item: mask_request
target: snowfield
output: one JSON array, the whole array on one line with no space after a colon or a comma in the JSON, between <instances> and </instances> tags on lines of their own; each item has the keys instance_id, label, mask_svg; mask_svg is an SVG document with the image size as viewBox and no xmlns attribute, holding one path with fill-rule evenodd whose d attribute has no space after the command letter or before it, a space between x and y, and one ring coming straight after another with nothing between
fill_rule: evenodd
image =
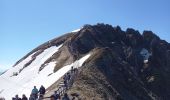
<instances>
[{"instance_id":1,"label":"snowfield","mask_svg":"<svg viewBox=\"0 0 170 100\"><path fill-rule=\"evenodd\" d=\"M40 66L49 58L56 52L57 52L62 45L61 45L57 47L55 46L51 46L53 47L48 48L38 55L34 61L28 66L21 71L17 76L13 76L13 73L19 72L20 69L27 63L32 59L32 55L34 55L36 52L32 54L29 56L21 62L7 71L7 72L0 76L0 97L5 97L6 100L9 100L17 94L18 94L20 98L23 95L21 94L26 94L26 95L28 98L30 94L32 89L33 89L33 86L37 86L38 90L41 85L44 85L45 88L47 88L50 86L60 78L71 69L72 66L81 67L85 60L89 58L90 54L87 55L78 60L71 64L63 67L57 71L58 72L53 73L53 70L57 62L51 62L47 64L46 65L39 73L39 70Z\"/></svg>"}]
</instances>

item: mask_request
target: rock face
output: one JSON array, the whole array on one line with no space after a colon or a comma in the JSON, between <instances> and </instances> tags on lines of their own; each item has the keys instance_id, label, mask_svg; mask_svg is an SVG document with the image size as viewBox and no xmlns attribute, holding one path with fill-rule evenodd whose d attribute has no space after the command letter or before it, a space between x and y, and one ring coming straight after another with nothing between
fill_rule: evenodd
<instances>
[{"instance_id":1,"label":"rock face","mask_svg":"<svg viewBox=\"0 0 170 100\"><path fill-rule=\"evenodd\" d=\"M68 90L68 94L77 93L82 100L169 100L170 96L170 45L167 41L162 40L155 34L151 31L144 31L142 35L136 30L129 28L123 32L119 26L113 27L107 24L98 24L96 25L84 25L82 29L77 32L69 33L65 35L47 42L33 50L32 52L39 50L42 51L49 46L63 44L62 48L45 62L41 67L40 70L43 69L44 65L49 62L57 59L58 63L53 71L56 71L63 66L69 64L85 55L85 54L90 53L92 54L88 60L84 63L74 82L73 86ZM26 58L29 54L25 56ZM19 62L23 60L21 59Z\"/></svg>"},{"instance_id":2,"label":"rock face","mask_svg":"<svg viewBox=\"0 0 170 100\"><path fill-rule=\"evenodd\" d=\"M105 24L98 24L93 26L89 25L85 25L83 29L80 30L77 34L72 37L72 41L70 43L70 47L74 56L78 57L89 52L94 52L90 59L85 63L83 68L73 86L69 91L72 92L78 92L82 98L89 100L93 98L97 100L112 100L120 98L124 100L168 100L170 97L170 66L169 62L170 58L169 53L170 55L170 44L163 40L162 40L151 31L144 31L142 35L137 31L133 29L128 29L123 32L119 26L115 27ZM144 49L145 55L140 54Z\"/></svg>"}]
</instances>

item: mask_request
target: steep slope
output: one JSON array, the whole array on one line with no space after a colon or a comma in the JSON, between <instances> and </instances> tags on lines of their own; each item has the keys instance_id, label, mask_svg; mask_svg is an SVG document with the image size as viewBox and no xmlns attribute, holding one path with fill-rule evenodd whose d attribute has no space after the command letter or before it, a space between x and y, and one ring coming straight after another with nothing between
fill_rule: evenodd
<instances>
[{"instance_id":1,"label":"steep slope","mask_svg":"<svg viewBox=\"0 0 170 100\"><path fill-rule=\"evenodd\" d=\"M87 99L96 98L95 95L99 92L100 94L97 99L106 100L110 100L114 99L110 97L110 93L115 93L113 92L108 92L107 87L103 88L96 88L99 87L103 87L102 76L100 80L100 74L105 77L104 81L105 79L113 87L112 91L116 90L120 98L127 100L168 100L170 97L170 85L169 87L170 81L169 82L170 73L169 56L170 44L165 41L160 39L160 38L150 31L144 31L142 36L138 31L128 28L125 32L118 27L113 28L109 25L100 24L92 26L89 25L84 28L85 29L80 31L80 35L75 38L76 42L82 45L75 46L74 48L78 47L77 52L81 53L85 53L97 47L101 48L101 51L94 50L92 51L97 52L96 55L92 55L89 61L85 63L85 68L80 75L86 79L82 78L78 79L73 88L84 89L75 91L83 95L86 94L81 96ZM87 48L85 49L78 49L80 48ZM85 74L89 72L91 74Z\"/></svg>"},{"instance_id":2,"label":"steep slope","mask_svg":"<svg viewBox=\"0 0 170 100\"><path fill-rule=\"evenodd\" d=\"M136 30L129 28L123 32L119 26L113 27L107 24L98 24L96 25L84 25L82 28L49 41L39 46L29 53L15 64L14 67L1 76L0 77L1 82L0 85L0 96L4 96L12 88L6 88L5 84L9 87L18 87L13 89L18 92L14 92L7 96L11 97L10 95L14 96L17 93L21 94L24 93L29 94L31 89L33 85L40 86L42 83L48 90L47 94L51 96L50 91L53 91L58 83L58 80L73 66L78 67L78 73L72 86L67 92L72 99L72 94L78 94L78 98L85 100L153 100L169 100L170 96L170 55L170 44L165 41L161 39L151 31L144 31L142 35ZM30 85L29 89L25 88ZM77 65L77 62L82 63ZM47 80L51 82L47 82Z\"/></svg>"},{"instance_id":3,"label":"steep slope","mask_svg":"<svg viewBox=\"0 0 170 100\"><path fill-rule=\"evenodd\" d=\"M67 71L71 69L71 65L72 67L74 62L71 58L73 58L66 52L69 52L65 50L66 46L65 47L64 43L71 35L76 33L76 31L70 33L60 37L49 41L41 45L29 53L20 60L10 69L2 75L0 77L0 82L1 80L0 87L0 97L4 97L8 100L9 100L17 94L20 96L23 94L26 94L28 98L30 94L33 87L34 86L40 87L40 85L44 85L47 89L50 86L64 75ZM69 63L66 63L67 60L62 58L66 58L65 57L71 57L68 60ZM61 63L59 62L63 62L62 66L60 65ZM85 62L80 60L82 64L83 62ZM69 55L67 55L65 56L65 53ZM65 60L65 62L62 61Z\"/></svg>"},{"instance_id":4,"label":"steep slope","mask_svg":"<svg viewBox=\"0 0 170 100\"><path fill-rule=\"evenodd\" d=\"M23 66L30 61L31 61L32 57L36 52L32 54L25 59L20 63L18 64L14 67L10 69L0 77L2 82L0 84L2 92L1 95L4 95L8 97L14 96L17 92L17 94L19 93L26 94L30 94L30 91L34 85L39 86L40 86L42 82L47 87L51 84L57 80L52 81L52 83L49 81L47 84L46 80L50 78L52 78L52 76L47 76L52 73L53 73L53 69L55 62L50 62L46 67L46 69L45 69L40 72L39 73L39 68L44 61L48 58L61 47L61 45L57 47L51 47L47 49L35 58L35 60L28 66L24 68Z\"/></svg>"},{"instance_id":5,"label":"steep slope","mask_svg":"<svg viewBox=\"0 0 170 100\"><path fill-rule=\"evenodd\" d=\"M134 75L133 71L129 68L127 68L131 66L126 63L127 62L121 62L118 55L114 52L110 50L107 48L97 48L94 53L84 65L82 68L83 68L73 86L69 91L70 94L75 93L76 93L80 94L80 98L88 100L93 100L91 99L100 100L116 100L121 98L127 100L140 100L138 99L145 100L150 100L155 97L150 96L151 92L147 90L143 83Z\"/></svg>"}]
</instances>

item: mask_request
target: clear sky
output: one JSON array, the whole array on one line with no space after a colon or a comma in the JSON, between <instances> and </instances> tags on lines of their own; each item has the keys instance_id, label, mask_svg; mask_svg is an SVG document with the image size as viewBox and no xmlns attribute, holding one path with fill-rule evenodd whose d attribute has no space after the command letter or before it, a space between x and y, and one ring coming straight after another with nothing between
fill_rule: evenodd
<instances>
[{"instance_id":1,"label":"clear sky","mask_svg":"<svg viewBox=\"0 0 170 100\"><path fill-rule=\"evenodd\" d=\"M110 24L114 26L120 25L124 31L127 27L131 27L136 29L141 32L144 30L151 30L161 37L161 38L166 40L170 43L170 8L169 3L170 5L170 0L0 0L0 70L6 69L10 67L18 60L26 54L37 46L53 38L61 35L65 33L79 28L85 24L94 24L102 22L105 23Z\"/></svg>"}]
</instances>

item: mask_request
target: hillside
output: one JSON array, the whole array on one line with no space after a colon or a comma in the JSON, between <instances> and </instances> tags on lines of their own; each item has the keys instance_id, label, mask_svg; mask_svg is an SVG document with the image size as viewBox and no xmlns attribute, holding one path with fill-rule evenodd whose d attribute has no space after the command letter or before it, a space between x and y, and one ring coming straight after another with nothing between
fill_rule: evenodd
<instances>
[{"instance_id":1,"label":"hillside","mask_svg":"<svg viewBox=\"0 0 170 100\"><path fill-rule=\"evenodd\" d=\"M0 77L0 97L4 97L10 100L16 94L22 95L24 92L28 97L34 85L35 85L39 88L41 84L46 87L48 91L46 95L51 95L50 91L54 91L56 89L57 85L65 73L66 73L70 70L72 66L78 68L78 72L71 88L67 92L71 98L71 94L79 94L78 98L82 100L169 100L170 96L170 44L164 40L161 39L155 34L151 31L145 31L142 33L140 33L136 30L129 28L125 31L121 30L120 26L113 27L107 24L98 24L96 25L85 25L80 29L66 34L62 36L48 41L34 49L25 56L18 61L14 66L2 75Z\"/></svg>"}]
</instances>

